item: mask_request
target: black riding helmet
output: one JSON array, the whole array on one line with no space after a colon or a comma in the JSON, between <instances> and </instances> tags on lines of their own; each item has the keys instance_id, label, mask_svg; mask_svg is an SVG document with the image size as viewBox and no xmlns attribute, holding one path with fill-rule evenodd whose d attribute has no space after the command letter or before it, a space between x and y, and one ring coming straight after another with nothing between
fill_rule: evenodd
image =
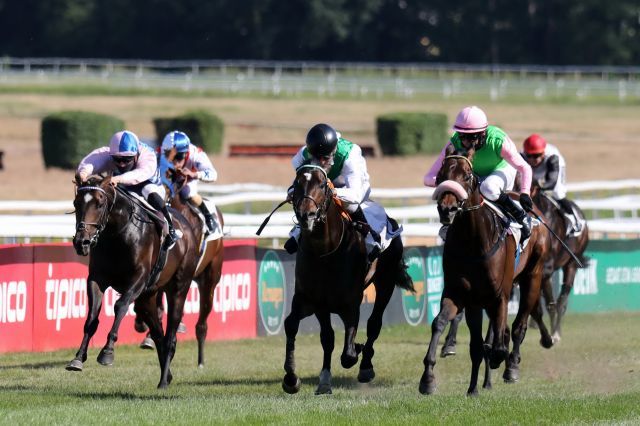
<instances>
[{"instance_id":1,"label":"black riding helmet","mask_svg":"<svg viewBox=\"0 0 640 426\"><path fill-rule=\"evenodd\" d=\"M311 155L317 158L331 155L337 146L338 140L338 136L336 130L327 124L321 123L312 127L309 131L306 138L306 146Z\"/></svg>"}]
</instances>

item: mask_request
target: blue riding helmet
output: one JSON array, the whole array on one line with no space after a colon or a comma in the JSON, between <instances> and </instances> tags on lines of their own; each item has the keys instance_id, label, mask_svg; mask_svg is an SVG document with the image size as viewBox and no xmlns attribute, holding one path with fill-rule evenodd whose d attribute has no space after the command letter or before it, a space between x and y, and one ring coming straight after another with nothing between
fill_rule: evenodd
<instances>
[{"instance_id":1,"label":"blue riding helmet","mask_svg":"<svg viewBox=\"0 0 640 426\"><path fill-rule=\"evenodd\" d=\"M178 153L184 153L188 152L190 144L190 140L188 136L184 133L180 131L172 131L165 136L162 143L162 150L166 151L170 150L175 147Z\"/></svg>"},{"instance_id":2,"label":"blue riding helmet","mask_svg":"<svg viewBox=\"0 0 640 426\"><path fill-rule=\"evenodd\" d=\"M109 147L110 155L122 157L129 156L135 156L139 154L139 138L132 132L126 130L115 133L110 140Z\"/></svg>"}]
</instances>

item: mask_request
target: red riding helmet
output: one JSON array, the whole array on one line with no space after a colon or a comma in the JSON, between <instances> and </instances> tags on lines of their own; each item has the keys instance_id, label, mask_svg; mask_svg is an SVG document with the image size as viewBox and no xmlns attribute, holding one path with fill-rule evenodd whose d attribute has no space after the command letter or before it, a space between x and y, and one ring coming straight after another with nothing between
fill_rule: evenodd
<instances>
[{"instance_id":1,"label":"red riding helmet","mask_svg":"<svg viewBox=\"0 0 640 426\"><path fill-rule=\"evenodd\" d=\"M533 134L525 139L524 144L524 150L525 154L540 154L544 153L547 144L544 138L537 134Z\"/></svg>"}]
</instances>

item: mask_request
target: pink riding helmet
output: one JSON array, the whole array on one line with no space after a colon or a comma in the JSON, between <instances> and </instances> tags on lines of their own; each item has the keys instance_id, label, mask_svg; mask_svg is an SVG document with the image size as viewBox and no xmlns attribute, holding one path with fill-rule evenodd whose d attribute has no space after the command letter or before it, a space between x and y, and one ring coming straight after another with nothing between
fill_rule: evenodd
<instances>
[{"instance_id":1,"label":"pink riding helmet","mask_svg":"<svg viewBox=\"0 0 640 426\"><path fill-rule=\"evenodd\" d=\"M453 130L460 133L475 133L483 131L488 127L488 122L486 114L481 109L476 106L469 106L462 109L458 114L456 118Z\"/></svg>"}]
</instances>

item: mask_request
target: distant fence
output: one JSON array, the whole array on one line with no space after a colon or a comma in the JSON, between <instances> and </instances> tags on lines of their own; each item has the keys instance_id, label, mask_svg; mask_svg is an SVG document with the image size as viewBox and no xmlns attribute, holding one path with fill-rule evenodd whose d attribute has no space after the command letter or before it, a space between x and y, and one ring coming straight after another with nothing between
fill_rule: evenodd
<instances>
[{"instance_id":1,"label":"distant fence","mask_svg":"<svg viewBox=\"0 0 640 426\"><path fill-rule=\"evenodd\" d=\"M593 219L589 220L589 227L593 237L604 238L621 235L630 238L640 236L640 195L636 194L640 188L640 180L622 180L618 181L597 181L569 184L568 189L577 203L583 210L592 212ZM73 233L75 217L59 213L73 210L71 200L59 201L0 201L0 212L8 212L0 216L0 237L11 243L16 242L18 238L28 241L33 238L60 239L69 239ZM256 238L255 232L268 213L264 203L274 206L285 198L286 188L254 183L250 184L218 185L205 184L200 187L200 192L210 197L218 206L243 205L245 214L224 213L225 221L225 232L229 238ZM386 205L387 213L403 224L405 237L419 237L436 238L440 227L439 218L435 204L431 202L432 188L372 188L372 197ZM286 238L293 224L293 213L288 205L273 215L261 238ZM613 192L618 193L625 191L636 192L631 194L609 195ZM262 203L261 211L257 212L254 203ZM395 206L387 206L392 202Z\"/></svg>"},{"instance_id":2,"label":"distant fence","mask_svg":"<svg viewBox=\"0 0 640 426\"><path fill-rule=\"evenodd\" d=\"M176 89L188 92L211 91L233 94L237 93L276 96L303 96L316 95L320 97L346 96L351 97L383 97L412 98L422 96L436 96L448 99L463 96L481 96L494 100L516 96L541 99L583 99L606 97L617 99L621 102L640 98L640 67L507 65L501 64L387 63L227 60L163 61L55 58L2 58L0 62L0 77L5 84L72 84L98 85L104 87L144 89Z\"/></svg>"}]
</instances>

